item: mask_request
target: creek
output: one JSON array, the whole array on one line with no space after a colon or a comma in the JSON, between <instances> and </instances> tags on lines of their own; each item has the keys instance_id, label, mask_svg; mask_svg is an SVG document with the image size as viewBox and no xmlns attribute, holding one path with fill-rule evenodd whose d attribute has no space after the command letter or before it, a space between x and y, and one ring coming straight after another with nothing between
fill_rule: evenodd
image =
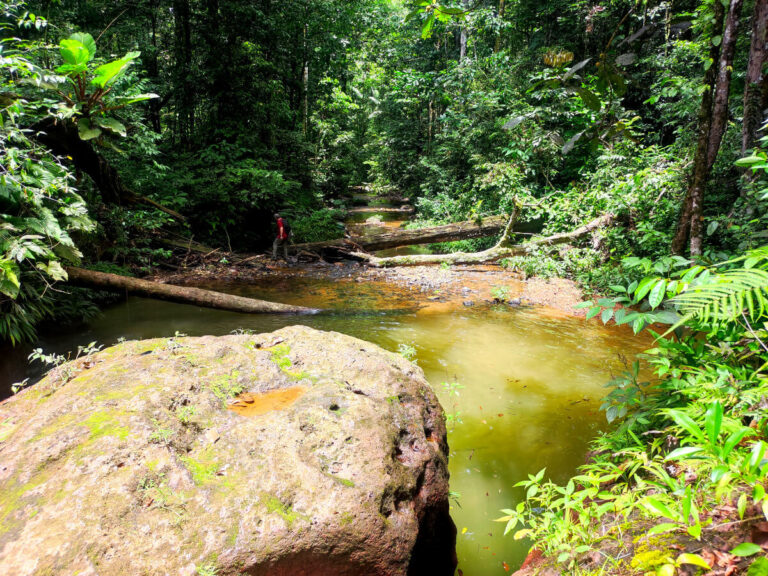
<instances>
[{"instance_id":1,"label":"creek","mask_svg":"<svg viewBox=\"0 0 768 576\"><path fill-rule=\"evenodd\" d=\"M381 280L360 282L352 275L333 279L296 276L266 279L254 284L208 284L209 288L276 301L326 308L336 312L304 317L273 315L244 315L134 298L107 309L98 320L65 334L44 336L35 346L50 351L64 352L95 341L106 346L115 343L118 338L137 339L172 336L178 332L192 336L226 334L238 329L266 332L297 323L360 337L395 352L402 343L414 348L416 362L423 369L449 416L449 430L452 512L458 531L459 566L465 576L503 574L520 566L531 543L503 536L503 524L492 522L502 508L512 508L524 496L513 484L546 466L548 476L557 482L568 478L585 459L589 442L606 422L599 408L606 381L623 369L619 355L631 356L643 348L643 343L624 330L606 328L594 322L549 313L543 308L480 305L469 308L417 308L412 293ZM21 356L15 361L6 357L2 363L13 362L17 369L24 364Z\"/></svg>"}]
</instances>

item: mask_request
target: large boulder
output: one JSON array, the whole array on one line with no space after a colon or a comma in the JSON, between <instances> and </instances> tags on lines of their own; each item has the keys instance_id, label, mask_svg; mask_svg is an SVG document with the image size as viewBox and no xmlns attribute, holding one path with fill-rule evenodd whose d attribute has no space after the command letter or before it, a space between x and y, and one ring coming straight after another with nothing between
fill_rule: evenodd
<instances>
[{"instance_id":1,"label":"large boulder","mask_svg":"<svg viewBox=\"0 0 768 576\"><path fill-rule=\"evenodd\" d=\"M292 326L270 334L129 341L56 368L42 382L0 405L0 573L12 575L147 575L240 574L277 576L453 574L455 529L448 513L447 445L443 411L419 368L404 359L357 338Z\"/></svg>"}]
</instances>

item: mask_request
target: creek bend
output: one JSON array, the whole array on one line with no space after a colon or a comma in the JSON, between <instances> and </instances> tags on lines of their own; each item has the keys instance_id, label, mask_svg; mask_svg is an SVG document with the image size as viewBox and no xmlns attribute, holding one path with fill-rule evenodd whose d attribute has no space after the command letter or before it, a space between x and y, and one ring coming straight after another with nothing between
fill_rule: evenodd
<instances>
[{"instance_id":1,"label":"creek bend","mask_svg":"<svg viewBox=\"0 0 768 576\"><path fill-rule=\"evenodd\" d=\"M624 368L619 355L630 357L647 346L628 331L605 327L538 307L511 307L479 303L474 307L452 306L417 308L411 293L384 281L363 281L353 278L275 277L252 283L206 283L206 288L293 304L303 304L337 311L314 316L244 315L131 297L105 311L100 318L65 335L47 335L34 345L50 352L65 353L94 341L109 346L120 338L137 339L172 336L178 332L191 336L228 334L235 330L266 332L297 323L362 338L395 352L402 343L415 349L416 359L439 398L448 416L453 521L457 524L459 568L466 574L505 574L504 562L512 571L522 563L530 543L503 536L503 524L491 522L500 515L499 508L511 508L524 496L513 484L545 467L551 479L564 482L585 459L589 443L606 421L599 409L605 383ZM24 356L15 359L5 358L2 363L15 362L17 373Z\"/></svg>"}]
</instances>

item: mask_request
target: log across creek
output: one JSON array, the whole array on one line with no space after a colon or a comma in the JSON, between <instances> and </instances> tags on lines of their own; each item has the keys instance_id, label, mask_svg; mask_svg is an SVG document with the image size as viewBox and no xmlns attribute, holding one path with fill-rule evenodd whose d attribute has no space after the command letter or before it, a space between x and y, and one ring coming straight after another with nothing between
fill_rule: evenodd
<instances>
[{"instance_id":1,"label":"log across creek","mask_svg":"<svg viewBox=\"0 0 768 576\"><path fill-rule=\"evenodd\" d=\"M209 308L252 314L270 313L275 314L313 314L321 310L249 298L198 288L172 285L107 273L88 270L76 267L67 267L68 283L83 287L102 290L122 292L132 295Z\"/></svg>"},{"instance_id":2,"label":"log across creek","mask_svg":"<svg viewBox=\"0 0 768 576\"><path fill-rule=\"evenodd\" d=\"M472 220L414 230L397 230L384 232L354 239L344 238L330 241L296 244L290 248L298 252L305 251L320 251L324 249L347 248L372 252L411 245L438 243L485 237L497 234L503 230L508 220L506 216L494 216L485 218L481 221Z\"/></svg>"}]
</instances>

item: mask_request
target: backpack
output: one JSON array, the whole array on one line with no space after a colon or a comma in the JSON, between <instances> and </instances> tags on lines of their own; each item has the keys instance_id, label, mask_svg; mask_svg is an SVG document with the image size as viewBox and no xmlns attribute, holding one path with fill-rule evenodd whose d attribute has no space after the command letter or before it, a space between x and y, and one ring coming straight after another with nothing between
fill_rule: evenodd
<instances>
[{"instance_id":1,"label":"backpack","mask_svg":"<svg viewBox=\"0 0 768 576\"><path fill-rule=\"evenodd\" d=\"M283 223L283 228L285 232L288 237L292 236L292 231L291 226L287 218L283 217L282 219Z\"/></svg>"}]
</instances>

